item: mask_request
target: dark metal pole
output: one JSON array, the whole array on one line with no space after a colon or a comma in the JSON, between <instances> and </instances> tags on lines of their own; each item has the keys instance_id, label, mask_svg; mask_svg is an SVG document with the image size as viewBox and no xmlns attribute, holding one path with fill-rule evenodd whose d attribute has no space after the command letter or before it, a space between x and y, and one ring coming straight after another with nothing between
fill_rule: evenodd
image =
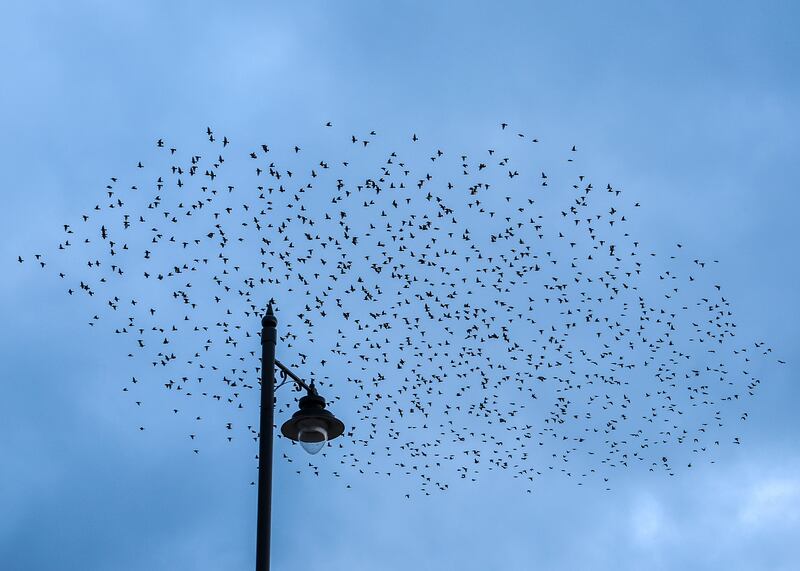
<instances>
[{"instance_id":1,"label":"dark metal pole","mask_svg":"<svg viewBox=\"0 0 800 571\"><path fill-rule=\"evenodd\" d=\"M271 502L272 482L273 428L274 405L275 349L277 337L277 322L270 303L262 320L262 329L261 340L262 346L261 369L261 396L259 442L259 459L257 525L256 571L269 571L270 567Z\"/></svg>"}]
</instances>

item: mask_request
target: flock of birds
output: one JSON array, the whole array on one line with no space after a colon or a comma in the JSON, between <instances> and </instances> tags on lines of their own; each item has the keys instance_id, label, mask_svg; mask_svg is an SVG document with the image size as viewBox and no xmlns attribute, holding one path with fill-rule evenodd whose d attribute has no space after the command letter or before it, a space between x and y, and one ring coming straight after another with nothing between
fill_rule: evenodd
<instances>
[{"instance_id":1,"label":"flock of birds","mask_svg":"<svg viewBox=\"0 0 800 571\"><path fill-rule=\"evenodd\" d=\"M140 408L149 387L162 387L171 414L188 418L187 440L193 453L201 453L200 426L209 419L192 411L197 398L212 405L210 436L257 446L260 317L272 299L279 322L278 358L316 386L348 428L344 437L331 442L321 456L303 460L286 443L282 456L288 462L309 462L298 472L326 470L350 487L357 476L407 477L409 493L447 490L456 479L477 479L485 469L505 472L522 481L529 492L541 475L558 472L582 485L590 477L607 484L615 470L640 467L673 475L728 444L740 444L735 427L747 418L746 401L758 388L754 361L770 356L771 349L761 341L738 341L731 305L714 276L714 264L677 243L661 254L633 235L636 203L611 184L594 184L579 171L576 147L566 148L544 169L540 142L501 123L489 146L462 151L439 148L413 133L399 141L380 138L375 131L350 135L327 123L316 147L258 145L243 151L208 127L201 148L188 154L160 138L147 161L135 162L126 178L110 178L100 202L63 228L53 253L19 256L18 261L56 272L68 296L85 300L91 327L102 325L117 334L135 372L122 388ZM277 422L292 413L296 400L277 391Z\"/></svg>"}]
</instances>

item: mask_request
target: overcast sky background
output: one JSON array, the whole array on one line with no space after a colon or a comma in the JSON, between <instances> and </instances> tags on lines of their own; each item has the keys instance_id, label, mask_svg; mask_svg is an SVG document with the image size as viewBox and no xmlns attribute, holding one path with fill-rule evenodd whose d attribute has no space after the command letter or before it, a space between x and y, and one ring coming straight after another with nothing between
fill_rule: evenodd
<instances>
[{"instance_id":1,"label":"overcast sky background","mask_svg":"<svg viewBox=\"0 0 800 571\"><path fill-rule=\"evenodd\" d=\"M6 4L0 24L0 101L1 280L0 387L0 568L11 570L94 570L250 569L254 563L255 497L251 459L222 444L198 456L167 426L143 432L117 377L124 358L110 350L107 334L91 329L54 280L18 267L15 256L52 242L60 224L74 219L101 193L106 182L158 138L193 139L209 125L233 137L260 133L290 143L328 120L360 130L406 133L410 128L443 142L474 139L505 120L555 145L580 145L584 168L600 179L614 181L642 203L637 222L652 244L692 243L720 262L717 271L736 309L739 335L767 340L787 365L769 370L741 432L743 445L723 447L716 463L668 479L663 473L622 475L611 493L553 477L528 496L498 473L443 494L407 500L384 482L362 482L351 493L276 463L272 568L394 569L796 569L800 556L800 430L796 422L798 362L797 167L800 162L800 39L795 31L800 11L795 2L505 2L301 2L30 2Z\"/></svg>"}]
</instances>

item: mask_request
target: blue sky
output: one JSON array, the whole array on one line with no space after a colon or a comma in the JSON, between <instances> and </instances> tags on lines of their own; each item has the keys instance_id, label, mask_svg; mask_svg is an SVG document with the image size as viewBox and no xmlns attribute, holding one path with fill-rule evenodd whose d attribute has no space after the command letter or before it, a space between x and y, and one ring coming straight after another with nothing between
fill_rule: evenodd
<instances>
[{"instance_id":1,"label":"blue sky","mask_svg":"<svg viewBox=\"0 0 800 571\"><path fill-rule=\"evenodd\" d=\"M0 559L5 570L248 569L254 560L254 447L210 438L198 456L162 406L142 413L121 390L130 376L130 364L109 331L85 326L89 306L71 302L53 277L16 262L17 254L44 250L61 239L60 228L100 200L110 176L132 175L136 159L150 157L160 136L187 150L201 144L206 124L235 140L324 146L320 126L330 119L347 131L386 133L387 145L413 131L443 147L496 145L501 120L538 137L552 153L578 145L581 169L598 181L611 181L640 205L630 232L664 253L677 242L719 263L713 270L735 309L739 337L766 340L787 366L763 366L760 392L748 402L749 420L736 428L743 445L721 447L713 464L703 463L672 478L643 470L617 473L611 491L556 476L543 479L530 495L503 472L485 472L476 483L454 483L448 492L405 499L405 488L391 480L360 478L347 490L331 476L318 477L276 460L272 568L292 569L304 564L340 569L794 569L800 556L793 540L800 531L800 487L796 424L798 317L795 212L800 51L794 27L799 11L791 2L559 3L402 2L280 3L141 2L133 4L30 2L6 7L0 30L4 90L0 90L3 226L2 365L0 507ZM280 443L301 465L305 457Z\"/></svg>"}]
</instances>

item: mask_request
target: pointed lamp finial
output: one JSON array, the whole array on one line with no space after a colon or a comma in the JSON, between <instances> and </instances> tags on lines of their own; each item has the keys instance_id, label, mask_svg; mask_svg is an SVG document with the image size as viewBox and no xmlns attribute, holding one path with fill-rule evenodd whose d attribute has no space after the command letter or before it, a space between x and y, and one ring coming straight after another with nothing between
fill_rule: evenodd
<instances>
[{"instance_id":1,"label":"pointed lamp finial","mask_svg":"<svg viewBox=\"0 0 800 571\"><path fill-rule=\"evenodd\" d=\"M267 308L266 313L262 319L262 327L277 327L277 320L273 312L272 304L274 300L270 299Z\"/></svg>"}]
</instances>

